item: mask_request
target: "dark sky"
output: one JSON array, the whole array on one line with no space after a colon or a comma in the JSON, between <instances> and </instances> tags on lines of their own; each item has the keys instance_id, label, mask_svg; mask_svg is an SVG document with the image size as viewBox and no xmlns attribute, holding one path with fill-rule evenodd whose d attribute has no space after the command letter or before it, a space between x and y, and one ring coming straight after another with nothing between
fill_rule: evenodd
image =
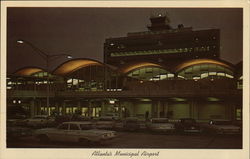
<instances>
[{"instance_id":1,"label":"dark sky","mask_svg":"<svg viewBox=\"0 0 250 159\"><path fill-rule=\"evenodd\" d=\"M150 25L149 17L153 14L168 12L169 17L171 20L171 25L174 29L179 24L184 24L184 26L191 26L195 29L220 28L221 32L221 58L234 64L242 60L242 46L243 22L242 18L243 14L242 9L225 8L215 9L206 9L202 8L196 9L188 8L169 8L165 9L155 8L8 8L7 17L7 31L8 35L7 60L7 67L8 73L12 73L19 68L27 66L36 66L45 68L45 63L38 54L33 51L28 45L17 45L16 40L21 38L31 42L46 53L55 54L67 53L73 55L74 58L90 58L103 61L103 45L105 38L126 36L127 32L147 31L146 25ZM68 59L61 57L60 59L53 61L50 67L52 69Z\"/></svg>"}]
</instances>

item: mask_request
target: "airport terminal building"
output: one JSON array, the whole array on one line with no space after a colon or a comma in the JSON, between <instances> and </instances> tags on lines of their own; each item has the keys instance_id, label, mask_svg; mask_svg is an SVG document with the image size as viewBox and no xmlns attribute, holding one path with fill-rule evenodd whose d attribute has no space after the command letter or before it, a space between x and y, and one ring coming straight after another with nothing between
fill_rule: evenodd
<instances>
[{"instance_id":1,"label":"airport terminal building","mask_svg":"<svg viewBox=\"0 0 250 159\"><path fill-rule=\"evenodd\" d=\"M37 67L29 67L21 68L7 77L7 107L17 105L21 106L27 110L31 116L43 114L52 114L56 113L61 115L79 113L84 116L97 117L109 114L114 114L122 118L133 116L140 118L162 117L166 117L170 119L191 118L198 120L221 119L242 120L242 62L235 65L220 59L220 29L213 29L195 30L191 27L185 27L182 23L175 28L170 27L168 17L161 15L150 18L151 25L147 27L149 31L128 33L126 37L110 38L106 39L104 45L104 62L86 58L73 59L61 64L52 72L46 72L45 69Z\"/></svg>"}]
</instances>

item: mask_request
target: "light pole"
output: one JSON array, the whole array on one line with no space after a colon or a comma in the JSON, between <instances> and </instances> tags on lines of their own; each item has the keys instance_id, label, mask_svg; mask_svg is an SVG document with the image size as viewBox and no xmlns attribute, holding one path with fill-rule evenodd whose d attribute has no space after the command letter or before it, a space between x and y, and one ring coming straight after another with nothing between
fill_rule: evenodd
<instances>
[{"instance_id":1,"label":"light pole","mask_svg":"<svg viewBox=\"0 0 250 159\"><path fill-rule=\"evenodd\" d=\"M28 45L37 53L45 60L46 64L47 79L45 80L47 80L46 91L46 106L47 110L46 112L48 116L49 114L50 101L49 94L50 85L49 78L49 63L51 60L55 60L57 58L62 56L66 56L68 58L72 58L72 56L68 54L55 54L51 55L47 53L46 53L34 45L30 42L22 39L20 39L16 41L18 42L16 43L21 44L26 44Z\"/></svg>"}]
</instances>

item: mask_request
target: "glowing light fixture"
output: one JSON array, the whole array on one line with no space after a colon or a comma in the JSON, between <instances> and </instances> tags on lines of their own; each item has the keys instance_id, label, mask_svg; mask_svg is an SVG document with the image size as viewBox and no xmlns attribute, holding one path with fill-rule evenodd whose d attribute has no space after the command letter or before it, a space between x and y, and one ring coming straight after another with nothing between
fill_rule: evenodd
<instances>
[{"instance_id":1,"label":"glowing light fixture","mask_svg":"<svg viewBox=\"0 0 250 159\"><path fill-rule=\"evenodd\" d=\"M212 102L221 101L217 98L213 97L208 97L207 100Z\"/></svg>"},{"instance_id":2,"label":"glowing light fixture","mask_svg":"<svg viewBox=\"0 0 250 159\"><path fill-rule=\"evenodd\" d=\"M25 42L22 40L17 40L17 43L22 44Z\"/></svg>"}]
</instances>

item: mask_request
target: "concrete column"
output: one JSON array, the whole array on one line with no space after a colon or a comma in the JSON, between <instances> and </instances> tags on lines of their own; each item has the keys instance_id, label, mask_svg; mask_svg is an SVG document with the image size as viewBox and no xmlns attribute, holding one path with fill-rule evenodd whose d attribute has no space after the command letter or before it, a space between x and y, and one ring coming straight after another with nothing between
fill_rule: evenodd
<instances>
[{"instance_id":1,"label":"concrete column","mask_svg":"<svg viewBox=\"0 0 250 159\"><path fill-rule=\"evenodd\" d=\"M119 99L118 104L118 108L119 116L121 119L122 115L122 111L121 102Z\"/></svg>"},{"instance_id":2,"label":"concrete column","mask_svg":"<svg viewBox=\"0 0 250 159\"><path fill-rule=\"evenodd\" d=\"M105 101L102 101L101 104L101 116L104 116L106 112L105 111Z\"/></svg>"},{"instance_id":3,"label":"concrete column","mask_svg":"<svg viewBox=\"0 0 250 159\"><path fill-rule=\"evenodd\" d=\"M77 109L81 111L82 111L81 101L79 100L77 103ZM81 114L82 116L83 111Z\"/></svg>"},{"instance_id":4,"label":"concrete column","mask_svg":"<svg viewBox=\"0 0 250 159\"><path fill-rule=\"evenodd\" d=\"M58 114L59 112L59 105L58 101L55 101L55 110Z\"/></svg>"},{"instance_id":5,"label":"concrete column","mask_svg":"<svg viewBox=\"0 0 250 159\"><path fill-rule=\"evenodd\" d=\"M66 113L66 102L64 100L62 103L62 115L65 115Z\"/></svg>"},{"instance_id":6,"label":"concrete column","mask_svg":"<svg viewBox=\"0 0 250 159\"><path fill-rule=\"evenodd\" d=\"M189 103L189 117L192 118L193 118L193 101L192 99Z\"/></svg>"},{"instance_id":7,"label":"concrete column","mask_svg":"<svg viewBox=\"0 0 250 159\"><path fill-rule=\"evenodd\" d=\"M40 115L41 115L41 110L42 102L40 98L38 101L37 110L37 114Z\"/></svg>"},{"instance_id":8,"label":"concrete column","mask_svg":"<svg viewBox=\"0 0 250 159\"><path fill-rule=\"evenodd\" d=\"M34 112L35 102L33 98L30 102L30 115L32 118L35 114Z\"/></svg>"},{"instance_id":9,"label":"concrete column","mask_svg":"<svg viewBox=\"0 0 250 159\"><path fill-rule=\"evenodd\" d=\"M132 110L131 115L134 116L136 115L136 106L135 102L132 101L131 106L132 106Z\"/></svg>"},{"instance_id":10,"label":"concrete column","mask_svg":"<svg viewBox=\"0 0 250 159\"><path fill-rule=\"evenodd\" d=\"M167 117L168 110L169 106L168 107L168 102L164 102L164 108L165 106L164 112L164 116Z\"/></svg>"},{"instance_id":11,"label":"concrete column","mask_svg":"<svg viewBox=\"0 0 250 159\"><path fill-rule=\"evenodd\" d=\"M235 104L232 104L232 108L231 111L232 115L231 118L232 120L236 120L236 108Z\"/></svg>"},{"instance_id":12,"label":"concrete column","mask_svg":"<svg viewBox=\"0 0 250 159\"><path fill-rule=\"evenodd\" d=\"M90 99L88 102L88 116L91 117L92 117L92 104Z\"/></svg>"},{"instance_id":13,"label":"concrete column","mask_svg":"<svg viewBox=\"0 0 250 159\"><path fill-rule=\"evenodd\" d=\"M161 117L160 116L161 106L161 101L157 101L157 105L156 110L157 118Z\"/></svg>"},{"instance_id":14,"label":"concrete column","mask_svg":"<svg viewBox=\"0 0 250 159\"><path fill-rule=\"evenodd\" d=\"M38 110L38 103L36 99L34 102L34 115L38 115L38 112L37 114Z\"/></svg>"},{"instance_id":15,"label":"concrete column","mask_svg":"<svg viewBox=\"0 0 250 159\"><path fill-rule=\"evenodd\" d=\"M154 116L154 114L155 110L154 112L155 108L155 103L156 102L152 101L151 110L151 118L155 117Z\"/></svg>"}]
</instances>

